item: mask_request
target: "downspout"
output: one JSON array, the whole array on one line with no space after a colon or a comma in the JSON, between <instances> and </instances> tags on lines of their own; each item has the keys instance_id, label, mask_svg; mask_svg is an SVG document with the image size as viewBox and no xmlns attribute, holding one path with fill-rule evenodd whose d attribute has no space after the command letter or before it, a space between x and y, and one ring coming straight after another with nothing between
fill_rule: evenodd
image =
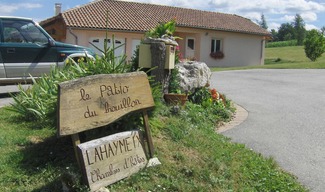
<instances>
[{"instance_id":1,"label":"downspout","mask_svg":"<svg viewBox=\"0 0 325 192\"><path fill-rule=\"evenodd\" d=\"M266 43L265 36L261 41L261 53L260 58L261 56L260 61L260 65L264 65L265 53L265 41Z\"/></svg>"},{"instance_id":2,"label":"downspout","mask_svg":"<svg viewBox=\"0 0 325 192\"><path fill-rule=\"evenodd\" d=\"M72 30L70 26L68 29L70 34L74 36L75 40L75 44L78 45L78 36L72 32Z\"/></svg>"}]
</instances>

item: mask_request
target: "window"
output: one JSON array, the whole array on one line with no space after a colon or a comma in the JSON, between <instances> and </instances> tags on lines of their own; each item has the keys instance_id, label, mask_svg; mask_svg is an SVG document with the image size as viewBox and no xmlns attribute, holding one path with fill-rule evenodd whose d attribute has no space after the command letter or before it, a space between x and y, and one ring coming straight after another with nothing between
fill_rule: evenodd
<instances>
[{"instance_id":1,"label":"window","mask_svg":"<svg viewBox=\"0 0 325 192\"><path fill-rule=\"evenodd\" d=\"M224 58L224 53L222 51L222 40L220 39L212 39L211 42L211 49L210 56L215 59L220 59Z\"/></svg>"},{"instance_id":2,"label":"window","mask_svg":"<svg viewBox=\"0 0 325 192\"><path fill-rule=\"evenodd\" d=\"M188 39L187 42L187 47L192 50L194 50L194 39Z\"/></svg>"},{"instance_id":3,"label":"window","mask_svg":"<svg viewBox=\"0 0 325 192\"><path fill-rule=\"evenodd\" d=\"M4 40L5 42L18 43L35 43L44 44L48 43L48 39L40 30L37 25L34 25L34 23L27 21L8 20L4 20L3 23L4 28L3 30Z\"/></svg>"},{"instance_id":4,"label":"window","mask_svg":"<svg viewBox=\"0 0 325 192\"><path fill-rule=\"evenodd\" d=\"M221 51L222 41L219 39L212 39L211 42L211 53Z\"/></svg>"},{"instance_id":5,"label":"window","mask_svg":"<svg viewBox=\"0 0 325 192\"><path fill-rule=\"evenodd\" d=\"M5 28L4 31L4 38L5 42L20 43L21 43L25 42L23 37L21 35L17 29L13 28Z\"/></svg>"}]
</instances>

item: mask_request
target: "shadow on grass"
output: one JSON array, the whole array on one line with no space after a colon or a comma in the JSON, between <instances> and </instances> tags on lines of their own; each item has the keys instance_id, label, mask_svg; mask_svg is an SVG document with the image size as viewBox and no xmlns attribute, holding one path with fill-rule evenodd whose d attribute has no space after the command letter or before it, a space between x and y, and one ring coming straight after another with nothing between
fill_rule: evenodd
<instances>
[{"instance_id":1,"label":"shadow on grass","mask_svg":"<svg viewBox=\"0 0 325 192\"><path fill-rule=\"evenodd\" d=\"M52 136L42 141L28 145L22 150L23 155L23 159L21 163L22 168L29 172L34 171L35 168L40 169L46 168L48 166L57 167L61 168L66 166L68 164L74 163L75 161L74 151L72 145L70 137L58 138L56 136Z\"/></svg>"},{"instance_id":2,"label":"shadow on grass","mask_svg":"<svg viewBox=\"0 0 325 192\"><path fill-rule=\"evenodd\" d=\"M21 170L24 170L26 175L30 176L33 180L40 179L44 184L44 186L38 189L32 191L62 191L62 180L66 183L73 183L72 185L80 182L81 177L76 161L72 144L70 137L57 138L56 136L52 136L42 141L25 146L23 148L21 151L23 157L19 165ZM79 176L72 177L72 175L77 175Z\"/></svg>"},{"instance_id":3,"label":"shadow on grass","mask_svg":"<svg viewBox=\"0 0 325 192\"><path fill-rule=\"evenodd\" d=\"M11 138L9 144L8 149L14 149L13 153L5 158L8 163L15 172L13 175L9 175L8 180L12 180L21 187L17 187L23 191L62 191L63 185L67 185L70 191L87 191L86 186L81 183L81 173L77 164L72 142L71 137L67 136L59 138L56 135L56 128L50 124L31 121L27 121L16 115L10 111L5 111L2 116L0 111L0 119L3 123L3 132L8 133L6 137ZM124 122L119 122L112 124L113 125L86 131L79 134L82 143L87 141L127 130L128 129ZM129 120L130 127L133 127L135 122L131 118L123 120L125 121Z\"/></svg>"}]
</instances>

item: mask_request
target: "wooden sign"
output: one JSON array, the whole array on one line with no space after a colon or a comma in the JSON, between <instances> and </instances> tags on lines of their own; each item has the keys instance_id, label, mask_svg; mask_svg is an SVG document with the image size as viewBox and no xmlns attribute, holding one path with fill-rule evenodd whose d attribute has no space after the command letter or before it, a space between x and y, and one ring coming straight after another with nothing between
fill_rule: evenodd
<instances>
[{"instance_id":1,"label":"wooden sign","mask_svg":"<svg viewBox=\"0 0 325 192\"><path fill-rule=\"evenodd\" d=\"M135 73L117 74L105 74L86 77L59 84L58 115L58 132L59 136L70 135L109 124L129 113L135 111L142 109L146 109L154 106L154 102L151 93L151 91L147 76L144 72L133 72Z\"/></svg>"},{"instance_id":2,"label":"wooden sign","mask_svg":"<svg viewBox=\"0 0 325 192\"><path fill-rule=\"evenodd\" d=\"M86 181L88 182L88 185L92 191L96 190L103 186L106 186L129 176L137 172L141 169L145 167L147 163L147 159L144 152L143 143L139 133L139 131L128 131L126 132L119 133L102 138L94 140L84 143L78 145L79 153L83 156L79 159L82 159L84 165L83 170L83 175L87 177Z\"/></svg>"},{"instance_id":3,"label":"wooden sign","mask_svg":"<svg viewBox=\"0 0 325 192\"><path fill-rule=\"evenodd\" d=\"M106 186L135 173L146 166L147 162L147 158L144 149L147 143L148 155L151 159L154 154L154 150L150 130L147 109L154 107L154 103L147 75L143 72L133 72L135 73L115 74L106 74L90 76L66 82L59 84L58 105L58 136L71 135L78 165L82 170L84 179L92 191L104 186ZM136 111L142 112L143 118L145 142L140 138L140 131L131 131L120 133L80 144L79 133L88 130L107 125L117 120L127 114Z\"/></svg>"}]
</instances>

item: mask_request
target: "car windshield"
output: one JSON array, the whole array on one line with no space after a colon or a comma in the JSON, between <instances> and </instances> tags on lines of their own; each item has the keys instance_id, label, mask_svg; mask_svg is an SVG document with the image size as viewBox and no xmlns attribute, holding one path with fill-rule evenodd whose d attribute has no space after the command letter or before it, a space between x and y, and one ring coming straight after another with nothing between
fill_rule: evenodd
<instances>
[{"instance_id":1,"label":"car windshield","mask_svg":"<svg viewBox=\"0 0 325 192\"><path fill-rule=\"evenodd\" d=\"M46 44L48 43L48 39L42 31L33 22L27 21L7 20L3 22L4 28L4 40L5 42L18 43L31 43L42 44Z\"/></svg>"}]
</instances>

